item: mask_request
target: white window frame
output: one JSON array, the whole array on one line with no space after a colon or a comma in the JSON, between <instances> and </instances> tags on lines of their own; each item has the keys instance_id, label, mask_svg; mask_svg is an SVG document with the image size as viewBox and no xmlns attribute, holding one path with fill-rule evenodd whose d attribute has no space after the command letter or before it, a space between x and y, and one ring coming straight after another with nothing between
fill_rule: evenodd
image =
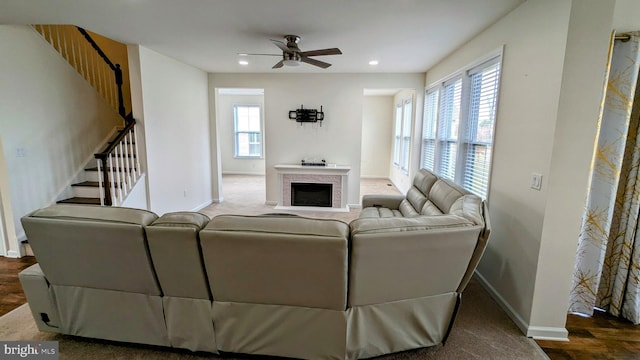
<instances>
[{"instance_id":1,"label":"white window frame","mask_svg":"<svg viewBox=\"0 0 640 360\"><path fill-rule=\"evenodd\" d=\"M408 174L409 172L410 161L411 151L411 134L412 130L413 106L413 99L411 98L409 99L405 99L402 104L402 134L401 157L401 169L403 173Z\"/></svg>"},{"instance_id":2,"label":"white window frame","mask_svg":"<svg viewBox=\"0 0 640 360\"><path fill-rule=\"evenodd\" d=\"M393 159L393 165L405 174L409 173L411 150L411 144L413 116L413 97L406 99L402 99L395 107L394 132Z\"/></svg>"},{"instance_id":3,"label":"white window frame","mask_svg":"<svg viewBox=\"0 0 640 360\"><path fill-rule=\"evenodd\" d=\"M402 113L402 104L397 104L395 108L394 131L394 146L393 163L395 167L399 168L401 163L402 155L402 118L403 120Z\"/></svg>"},{"instance_id":4,"label":"white window frame","mask_svg":"<svg viewBox=\"0 0 640 360\"><path fill-rule=\"evenodd\" d=\"M259 104L234 104L234 116L233 120L234 128L234 158L241 159L262 159L264 151L263 130L263 123L262 106ZM259 114L259 124L260 128L259 131L238 131L238 108L258 108ZM259 138L259 154L255 155L247 154L249 155L243 155L239 154L239 134L258 134Z\"/></svg>"},{"instance_id":5,"label":"white window frame","mask_svg":"<svg viewBox=\"0 0 640 360\"><path fill-rule=\"evenodd\" d=\"M437 83L429 87L425 91L422 143L421 148L422 157L420 162L421 168L426 168L441 176L449 178L468 190L486 199L489 194L493 152L502 67L502 53L500 52L475 63ZM443 108L445 89L457 81L461 81L458 130L454 138L452 134L447 134L447 122L452 117L447 117ZM450 174L445 167L444 158L445 144L455 143L456 151L454 173ZM486 71L488 82L479 83L478 86L489 84L494 87L473 88L472 79L474 75ZM481 117L486 121L490 121L489 127L485 127L483 136L491 139L482 141L478 140L478 125ZM425 147L428 141L433 140L432 135L428 130L435 127L435 149L431 158L427 158L430 154ZM473 90L483 89L485 95L491 95L482 102L472 102L471 95L476 94ZM435 112L438 116L433 116L433 102L426 99L436 92L438 97ZM473 168L468 164L479 154L483 155ZM479 175L474 177L473 173L474 169L480 169ZM470 152L471 148L481 148L480 151ZM490 70L497 65L497 69L493 74ZM429 168L430 162L434 168Z\"/></svg>"}]
</instances>

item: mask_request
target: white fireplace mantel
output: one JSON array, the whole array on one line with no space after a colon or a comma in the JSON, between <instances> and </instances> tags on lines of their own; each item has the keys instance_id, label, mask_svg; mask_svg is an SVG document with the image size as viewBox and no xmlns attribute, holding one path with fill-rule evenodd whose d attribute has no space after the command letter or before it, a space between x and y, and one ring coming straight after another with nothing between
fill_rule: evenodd
<instances>
[{"instance_id":1,"label":"white fireplace mantel","mask_svg":"<svg viewBox=\"0 0 640 360\"><path fill-rule=\"evenodd\" d=\"M292 209L299 210L332 211L349 211L347 206L348 192L348 177L351 167L344 165L308 166L289 164L281 164L273 166L278 174L280 191L277 209L288 210ZM332 207L311 207L291 206L291 182L299 182L312 183L328 183L333 184Z\"/></svg>"}]
</instances>

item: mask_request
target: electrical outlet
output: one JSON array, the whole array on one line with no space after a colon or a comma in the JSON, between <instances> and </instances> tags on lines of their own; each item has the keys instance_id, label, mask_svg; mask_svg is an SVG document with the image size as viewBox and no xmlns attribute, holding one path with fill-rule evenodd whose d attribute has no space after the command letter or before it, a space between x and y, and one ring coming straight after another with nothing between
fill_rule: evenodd
<instances>
[{"instance_id":1,"label":"electrical outlet","mask_svg":"<svg viewBox=\"0 0 640 360\"><path fill-rule=\"evenodd\" d=\"M21 148L16 148L16 157L26 157L27 155L27 153L26 148L20 147Z\"/></svg>"},{"instance_id":2,"label":"electrical outlet","mask_svg":"<svg viewBox=\"0 0 640 360\"><path fill-rule=\"evenodd\" d=\"M540 191L541 190L542 182L542 174L536 173L532 173L531 178L530 188L536 190Z\"/></svg>"},{"instance_id":3,"label":"electrical outlet","mask_svg":"<svg viewBox=\"0 0 640 360\"><path fill-rule=\"evenodd\" d=\"M183 191L184 198L185 196L185 199L188 195L188 193L186 189Z\"/></svg>"}]
</instances>

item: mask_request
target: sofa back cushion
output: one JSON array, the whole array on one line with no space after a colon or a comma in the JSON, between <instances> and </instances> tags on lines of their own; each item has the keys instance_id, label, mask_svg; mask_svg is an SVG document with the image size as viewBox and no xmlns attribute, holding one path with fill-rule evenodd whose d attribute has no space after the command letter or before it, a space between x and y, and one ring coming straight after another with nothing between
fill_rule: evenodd
<instances>
[{"instance_id":1,"label":"sofa back cushion","mask_svg":"<svg viewBox=\"0 0 640 360\"><path fill-rule=\"evenodd\" d=\"M432 207L435 206L441 213L446 214L450 213L450 208L457 199L465 195L465 191L460 188L456 185L445 180L439 179L432 186L428 196L427 209L423 208L424 211L420 211L425 215L437 215L437 211ZM436 213L427 213L429 212L436 212Z\"/></svg>"},{"instance_id":2,"label":"sofa back cushion","mask_svg":"<svg viewBox=\"0 0 640 360\"><path fill-rule=\"evenodd\" d=\"M293 216L245 216L223 215L213 218L200 234L204 262L213 296L215 301L297 306L341 310L346 309L349 225L339 221L315 219Z\"/></svg>"},{"instance_id":3,"label":"sofa back cushion","mask_svg":"<svg viewBox=\"0 0 640 360\"><path fill-rule=\"evenodd\" d=\"M148 211L136 209L82 205L66 205L56 205L35 211L21 219L30 245L47 279L51 284L130 292L157 295L161 294L150 258L145 236L144 227L157 219L157 215Z\"/></svg>"},{"instance_id":4,"label":"sofa back cushion","mask_svg":"<svg viewBox=\"0 0 640 360\"><path fill-rule=\"evenodd\" d=\"M414 177L412 185L416 187L421 192L426 196L430 191L435 182L439 179L437 176L431 172L425 169L420 169ZM420 209L421 207L415 208Z\"/></svg>"},{"instance_id":5,"label":"sofa back cushion","mask_svg":"<svg viewBox=\"0 0 640 360\"><path fill-rule=\"evenodd\" d=\"M455 292L458 288L467 270L478 241L478 236L483 228L458 215L444 215L442 216L421 216L410 218L371 218L354 220L351 224L351 258L349 276L349 306L359 306L377 304Z\"/></svg>"},{"instance_id":6,"label":"sofa back cushion","mask_svg":"<svg viewBox=\"0 0 640 360\"><path fill-rule=\"evenodd\" d=\"M419 215L419 212L427 201L427 197L417 188L413 185L407 192L405 200L400 204L399 209L404 217L408 217L415 216Z\"/></svg>"},{"instance_id":7,"label":"sofa back cushion","mask_svg":"<svg viewBox=\"0 0 640 360\"><path fill-rule=\"evenodd\" d=\"M149 247L154 266L163 292L167 296L200 299L210 299L211 297L202 260L199 241L199 231L211 220L205 215L193 212L176 212L165 214L151 224L146 229Z\"/></svg>"}]
</instances>

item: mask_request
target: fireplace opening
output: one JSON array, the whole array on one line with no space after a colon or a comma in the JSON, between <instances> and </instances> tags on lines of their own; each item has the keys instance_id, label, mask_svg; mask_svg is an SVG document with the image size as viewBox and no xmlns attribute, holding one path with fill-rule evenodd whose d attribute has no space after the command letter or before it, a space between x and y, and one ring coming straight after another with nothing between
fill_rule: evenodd
<instances>
[{"instance_id":1,"label":"fireplace opening","mask_svg":"<svg viewBox=\"0 0 640 360\"><path fill-rule=\"evenodd\" d=\"M312 183L291 183L291 202L292 206L304 206L327 207L332 207L332 184Z\"/></svg>"}]
</instances>

